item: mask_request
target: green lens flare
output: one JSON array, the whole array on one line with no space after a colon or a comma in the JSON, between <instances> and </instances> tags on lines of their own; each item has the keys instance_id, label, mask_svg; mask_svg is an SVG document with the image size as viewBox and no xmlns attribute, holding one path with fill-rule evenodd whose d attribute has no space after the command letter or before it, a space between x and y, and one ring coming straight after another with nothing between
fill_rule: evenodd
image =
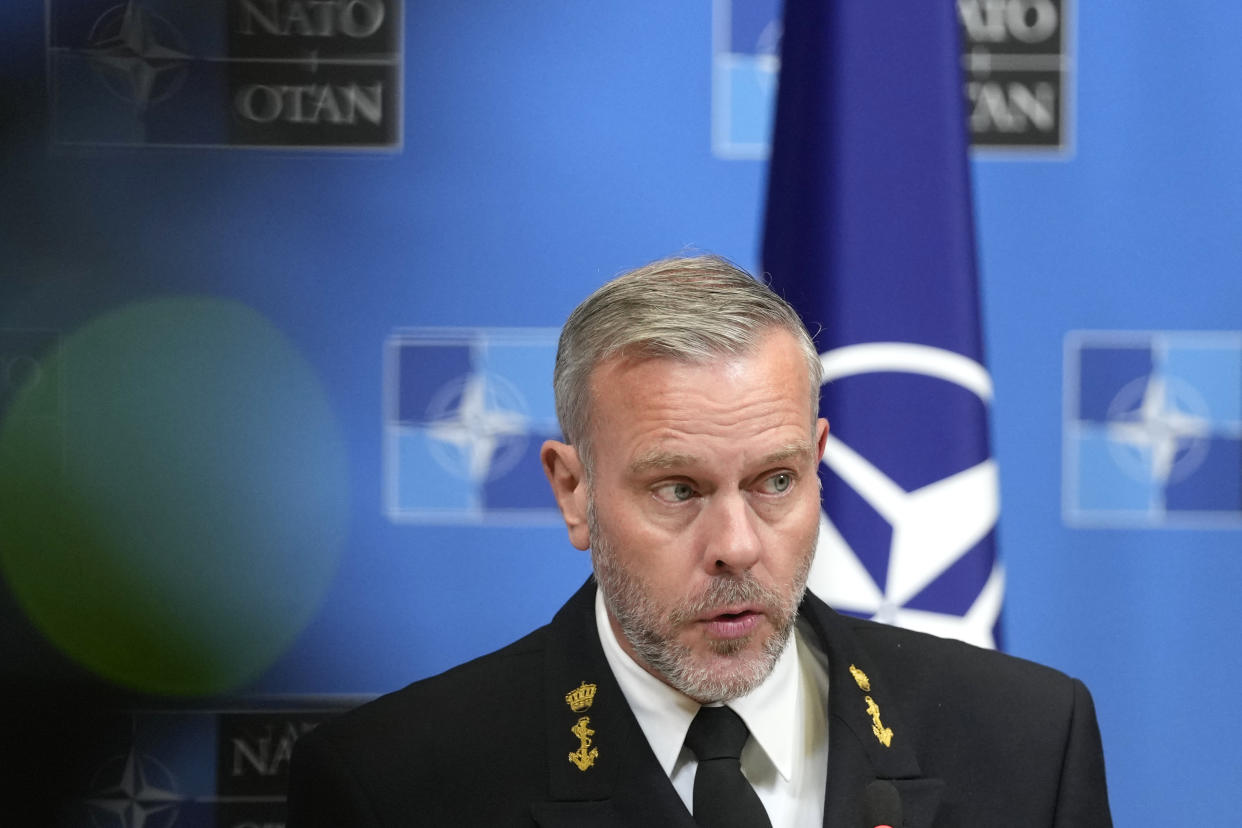
<instances>
[{"instance_id":1,"label":"green lens flare","mask_svg":"<svg viewBox=\"0 0 1242 828\"><path fill-rule=\"evenodd\" d=\"M205 298L177 298L144 302L107 314L64 338L14 398L0 426L0 567L20 605L43 633L68 656L110 681L145 692L186 696L228 692L254 679L284 651L315 613L336 569L347 526L348 492L345 448L327 397L313 370L289 340L259 314L236 302Z\"/></svg>"}]
</instances>

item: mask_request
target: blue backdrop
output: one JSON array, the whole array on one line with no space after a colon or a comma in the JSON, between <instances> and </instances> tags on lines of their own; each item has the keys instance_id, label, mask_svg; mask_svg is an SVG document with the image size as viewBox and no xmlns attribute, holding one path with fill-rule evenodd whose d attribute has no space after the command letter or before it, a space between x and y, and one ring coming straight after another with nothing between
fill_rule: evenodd
<instances>
[{"instance_id":1,"label":"blue backdrop","mask_svg":"<svg viewBox=\"0 0 1242 828\"><path fill-rule=\"evenodd\" d=\"M766 178L762 146L721 144L722 64L713 62L713 5L704 3L360 3L328 21L295 3L19 2L0 8L2 103L0 177L0 566L4 570L0 672L23 692L19 709L67 696L130 712L118 730L52 716L25 721L29 755L6 774L74 773L112 811L165 790L184 824L211 824L203 800L279 789L245 787L244 771L279 779L282 741L326 706L393 689L500 646L547 619L589 570L547 513L531 452L549 430L550 333L591 289L619 271L686 248L709 250L758 268ZM1235 227L1242 208L1242 111L1235 105L1242 9L1213 2L1171 4L1056 4L1067 37L1061 149L978 153L972 162L985 346L995 385L992 445L1001 470L1000 556L1006 568L1005 649L1084 678L1096 697L1117 824L1187 824L1229 812L1241 723L1235 589L1242 576L1238 443L1242 430L1242 252ZM126 756L146 765L148 790L122 790L107 781ZM759 22L747 30L761 88L773 34ZM80 762L46 761L68 726L79 726ZM271 64L241 62L251 35ZM267 708L298 708L304 718L261 718ZM1041 3L1009 2L1029 24ZM743 122L761 89L731 110ZM1160 443L1161 422L1182 437Z\"/></svg>"}]
</instances>

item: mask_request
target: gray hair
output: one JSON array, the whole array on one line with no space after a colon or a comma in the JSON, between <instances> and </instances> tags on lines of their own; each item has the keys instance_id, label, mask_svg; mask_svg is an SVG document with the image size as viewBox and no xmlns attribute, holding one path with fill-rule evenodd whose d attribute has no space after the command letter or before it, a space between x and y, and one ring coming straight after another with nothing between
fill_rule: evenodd
<instances>
[{"instance_id":1,"label":"gray hair","mask_svg":"<svg viewBox=\"0 0 1242 828\"><path fill-rule=\"evenodd\" d=\"M810 421L817 417L822 368L813 340L793 308L766 285L722 257L711 255L666 258L621 275L599 288L573 311L562 330L553 375L557 414L566 441L576 448L590 477L590 381L593 370L612 357L666 358L693 363L704 363L725 354L738 356L753 352L764 335L774 329L788 331L797 341L805 359L810 387Z\"/></svg>"}]
</instances>

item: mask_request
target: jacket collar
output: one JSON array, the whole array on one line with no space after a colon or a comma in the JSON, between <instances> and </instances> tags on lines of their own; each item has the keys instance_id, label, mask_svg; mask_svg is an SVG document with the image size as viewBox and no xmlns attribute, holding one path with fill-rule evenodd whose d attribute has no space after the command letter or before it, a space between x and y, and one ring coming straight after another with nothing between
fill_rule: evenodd
<instances>
[{"instance_id":1,"label":"jacket collar","mask_svg":"<svg viewBox=\"0 0 1242 828\"><path fill-rule=\"evenodd\" d=\"M559 611L550 625L546 655L547 701L544 713L548 736L549 801L531 807L538 824L548 828L576 826L664 825L694 828L693 820L660 767L604 658L594 619L595 582L591 578Z\"/></svg>"},{"instance_id":2,"label":"jacket collar","mask_svg":"<svg viewBox=\"0 0 1242 828\"><path fill-rule=\"evenodd\" d=\"M536 822L546 828L655 824L677 828L694 828L693 820L660 767L605 660L593 619L595 584L593 577L559 610L548 629L544 718L548 735L549 800L531 806ZM867 784L876 779L891 780L901 795L906 828L930 828L939 804L944 782L922 776L911 731L903 726L885 681L852 632L850 622L808 593L800 610L827 655L829 664L829 765L825 805L825 826L859 825L861 795ZM892 733L887 746L880 740L886 729Z\"/></svg>"},{"instance_id":3,"label":"jacket collar","mask_svg":"<svg viewBox=\"0 0 1242 828\"><path fill-rule=\"evenodd\" d=\"M874 780L889 780L900 793L905 828L927 828L933 824L944 787L943 780L924 776L917 758L918 745L913 742L916 732L902 721L890 677L885 676L854 634L851 620L838 614L809 592L800 609L800 617L808 622L828 657L829 671L829 757L824 826L861 825L861 802L864 789Z\"/></svg>"}]
</instances>

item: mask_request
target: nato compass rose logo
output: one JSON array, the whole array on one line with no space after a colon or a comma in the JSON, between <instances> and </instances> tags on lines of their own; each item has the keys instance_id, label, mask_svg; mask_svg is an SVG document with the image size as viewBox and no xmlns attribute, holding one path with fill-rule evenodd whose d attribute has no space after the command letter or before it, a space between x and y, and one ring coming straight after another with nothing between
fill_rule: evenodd
<instances>
[{"instance_id":1,"label":"nato compass rose logo","mask_svg":"<svg viewBox=\"0 0 1242 828\"><path fill-rule=\"evenodd\" d=\"M1065 339L1065 390L1063 516L1068 524L1081 527L1140 526L1221 527L1242 525L1242 332L1177 332L1073 331Z\"/></svg>"},{"instance_id":2,"label":"nato compass rose logo","mask_svg":"<svg viewBox=\"0 0 1242 828\"><path fill-rule=\"evenodd\" d=\"M385 495L387 515L397 522L446 523L556 523L560 516L543 474L538 452L544 440L560 438L551 386L558 332L554 329L471 329L425 328L404 330L389 337L385 352Z\"/></svg>"},{"instance_id":3,"label":"nato compass rose logo","mask_svg":"<svg viewBox=\"0 0 1242 828\"><path fill-rule=\"evenodd\" d=\"M994 630L1001 610L1004 575L992 552L991 537L999 512L997 464L988 456L964 469L937 477L914 488L905 487L861 452L830 431L823 459L830 479L836 478L858 501L840 512L837 521L850 520L848 512L874 514L872 531L850 535L825 512L821 518L818 552L807 585L835 609L983 646L995 648ZM838 348L821 355L825 383L859 376L886 383L908 382L911 374L950 395L976 397L985 407L992 399L992 380L983 365L960 354L928 346L905 343L869 343ZM885 434L884 440L901 442L902 434ZM973 577L958 578L962 569L969 569ZM981 414L980 429L987 427Z\"/></svg>"},{"instance_id":4,"label":"nato compass rose logo","mask_svg":"<svg viewBox=\"0 0 1242 828\"><path fill-rule=\"evenodd\" d=\"M177 793L177 782L171 771L155 758L132 748L126 755L113 757L102 765L91 781L91 794L86 800L93 828L171 828L176 822L181 805L186 798Z\"/></svg>"},{"instance_id":5,"label":"nato compass rose logo","mask_svg":"<svg viewBox=\"0 0 1242 828\"><path fill-rule=\"evenodd\" d=\"M183 37L164 18L130 0L127 4L112 7L97 19L87 37L88 47L83 51L115 96L132 103L140 112L172 96L184 81L189 57Z\"/></svg>"},{"instance_id":6,"label":"nato compass rose logo","mask_svg":"<svg viewBox=\"0 0 1242 828\"><path fill-rule=\"evenodd\" d=\"M427 432L432 453L446 471L474 483L481 483L498 478L512 469L520 459L529 442L527 430L529 418L524 398L514 385L503 377L495 374L471 374L454 379L433 394L428 410Z\"/></svg>"},{"instance_id":7,"label":"nato compass rose logo","mask_svg":"<svg viewBox=\"0 0 1242 828\"><path fill-rule=\"evenodd\" d=\"M1126 383L1110 403L1106 428L1110 450L1119 467L1137 480L1154 479L1162 484L1183 480L1202 464L1207 454L1211 429L1207 404L1193 387L1176 377L1149 375Z\"/></svg>"}]
</instances>

